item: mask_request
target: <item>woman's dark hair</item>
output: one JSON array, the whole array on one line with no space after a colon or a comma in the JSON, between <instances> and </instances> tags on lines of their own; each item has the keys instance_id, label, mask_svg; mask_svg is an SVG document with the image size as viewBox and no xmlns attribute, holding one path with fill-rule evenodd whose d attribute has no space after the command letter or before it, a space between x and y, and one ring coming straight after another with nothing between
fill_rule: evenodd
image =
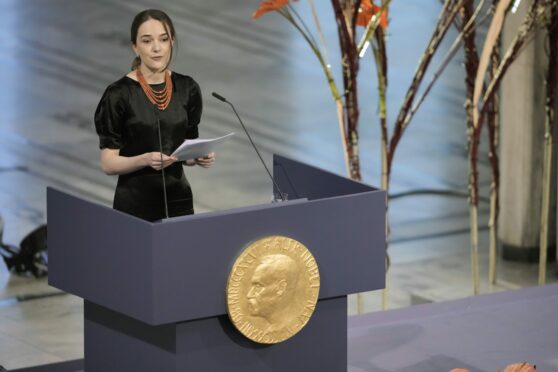
<instances>
[{"instance_id":1,"label":"woman's dark hair","mask_svg":"<svg viewBox=\"0 0 558 372\"><path fill-rule=\"evenodd\" d=\"M172 21L168 15L164 12L159 10L153 9L147 9L137 14L134 18L131 27L131 41L133 45L136 45L137 36L139 27L145 22L151 19L160 21L165 29L171 40L175 40L175 29ZM132 70L138 68L141 63L140 57L136 57L132 63ZM169 61L165 69L169 66L173 56L173 46L171 42L171 48Z\"/></svg>"}]
</instances>

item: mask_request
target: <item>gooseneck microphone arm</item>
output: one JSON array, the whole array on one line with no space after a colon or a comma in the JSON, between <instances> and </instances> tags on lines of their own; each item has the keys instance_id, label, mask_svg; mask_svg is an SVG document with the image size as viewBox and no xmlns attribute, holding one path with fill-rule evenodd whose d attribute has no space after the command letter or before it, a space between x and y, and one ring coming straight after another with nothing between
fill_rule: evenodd
<instances>
[{"instance_id":1,"label":"gooseneck microphone arm","mask_svg":"<svg viewBox=\"0 0 558 372\"><path fill-rule=\"evenodd\" d=\"M233 104L228 101L222 96L212 91L212 96L223 102L228 104L232 109L237 118L246 134L252 146L256 152L267 173L272 181L280 196L283 201L285 201L284 195L273 177L270 172L258 150L247 129L243 123Z\"/></svg>"},{"instance_id":2,"label":"gooseneck microphone arm","mask_svg":"<svg viewBox=\"0 0 558 372\"><path fill-rule=\"evenodd\" d=\"M157 126L158 134L159 149L160 153L161 166L163 189L164 203L165 211L165 215L167 219L169 218L168 207L167 194L166 189L165 170L163 166L163 148L162 144L161 131L159 114L159 110L157 106L158 105L154 105L154 108Z\"/></svg>"}]
</instances>

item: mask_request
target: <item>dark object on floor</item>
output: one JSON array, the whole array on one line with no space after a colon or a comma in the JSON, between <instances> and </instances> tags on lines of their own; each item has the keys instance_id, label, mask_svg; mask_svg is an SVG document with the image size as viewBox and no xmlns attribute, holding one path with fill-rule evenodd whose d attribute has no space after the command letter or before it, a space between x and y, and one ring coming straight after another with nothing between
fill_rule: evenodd
<instances>
[{"instance_id":1,"label":"dark object on floor","mask_svg":"<svg viewBox=\"0 0 558 372\"><path fill-rule=\"evenodd\" d=\"M0 215L0 254L4 260L9 270L17 275L26 276L32 275L37 278L43 277L48 275L47 231L47 225L41 225L27 235L21 242L19 249L18 247L3 243L2 239L3 231L3 220Z\"/></svg>"}]
</instances>

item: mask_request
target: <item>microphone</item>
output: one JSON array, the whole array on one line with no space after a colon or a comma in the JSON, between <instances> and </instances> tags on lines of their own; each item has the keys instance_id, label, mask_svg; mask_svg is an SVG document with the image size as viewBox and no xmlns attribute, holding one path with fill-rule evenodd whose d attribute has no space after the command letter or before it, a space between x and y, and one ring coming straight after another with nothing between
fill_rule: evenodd
<instances>
[{"instance_id":1,"label":"microphone","mask_svg":"<svg viewBox=\"0 0 558 372\"><path fill-rule=\"evenodd\" d=\"M161 133L159 113L159 110L156 104L154 106L154 110L156 119L158 134L158 138L160 154L161 166L164 166L163 165L163 151ZM162 167L161 170L162 174L163 192L164 199L165 215L167 219L169 218L167 197L166 188L165 171L164 167Z\"/></svg>"},{"instance_id":2,"label":"microphone","mask_svg":"<svg viewBox=\"0 0 558 372\"><path fill-rule=\"evenodd\" d=\"M282 201L285 201L285 197L266 165L255 144L252 139L247 129L243 123L235 108L233 104L228 101L224 97L220 95L215 92L212 92L212 96L221 101L228 104L232 109L237 118L245 132L252 146L256 152L258 156L266 171L278 192L281 197Z\"/></svg>"},{"instance_id":3,"label":"microphone","mask_svg":"<svg viewBox=\"0 0 558 372\"><path fill-rule=\"evenodd\" d=\"M223 102L228 103L226 99L220 95L215 92L212 92L212 96Z\"/></svg>"}]
</instances>

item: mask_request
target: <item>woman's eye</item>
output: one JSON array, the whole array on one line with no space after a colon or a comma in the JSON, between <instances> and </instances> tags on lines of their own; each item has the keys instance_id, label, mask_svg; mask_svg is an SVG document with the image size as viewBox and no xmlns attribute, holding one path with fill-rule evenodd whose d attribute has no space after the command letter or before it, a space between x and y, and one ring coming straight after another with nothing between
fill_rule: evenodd
<instances>
[{"instance_id":1,"label":"woman's eye","mask_svg":"<svg viewBox=\"0 0 558 372\"><path fill-rule=\"evenodd\" d=\"M146 40L148 39L141 41L145 44L147 44L151 41L150 40Z\"/></svg>"}]
</instances>

